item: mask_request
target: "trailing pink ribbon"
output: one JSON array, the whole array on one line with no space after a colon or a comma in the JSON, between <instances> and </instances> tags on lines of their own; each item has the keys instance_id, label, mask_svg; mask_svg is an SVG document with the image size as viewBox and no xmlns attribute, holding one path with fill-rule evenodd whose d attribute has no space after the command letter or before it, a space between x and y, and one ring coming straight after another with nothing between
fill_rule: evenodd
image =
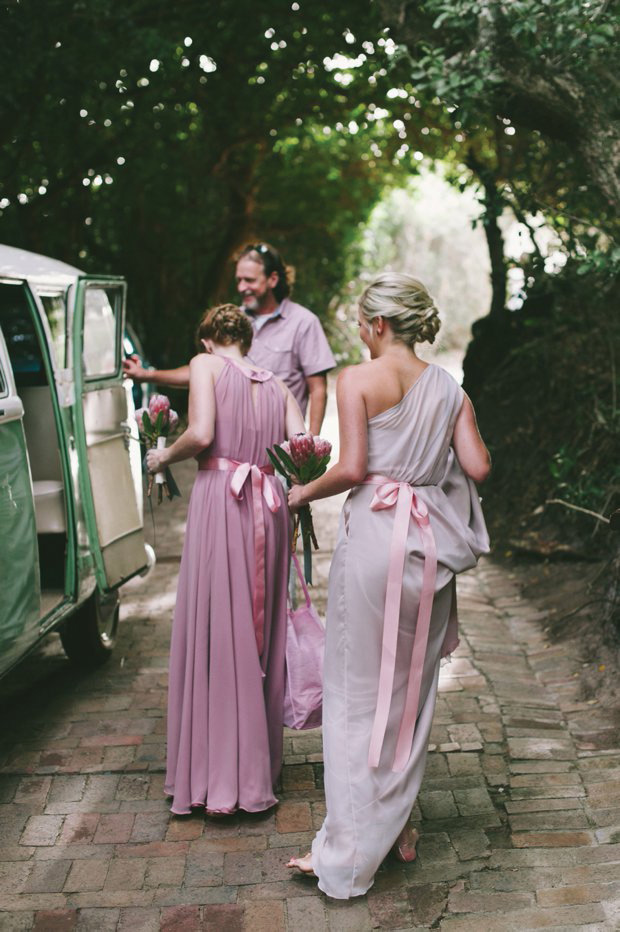
<instances>
[{"instance_id":1,"label":"trailing pink ribbon","mask_svg":"<svg viewBox=\"0 0 620 932\"><path fill-rule=\"evenodd\" d=\"M211 457L200 464L199 469L206 470L233 471L230 486L231 493L239 502L243 496L243 488L247 480L251 479L252 506L254 523L254 544L255 566L253 589L253 622L259 656L263 654L264 643L265 589L265 544L266 538L262 499L264 499L270 511L274 514L280 507L280 502L267 478L274 475L274 468L269 465L259 467L248 462L244 463L223 457Z\"/></svg>"},{"instance_id":2,"label":"trailing pink ribbon","mask_svg":"<svg viewBox=\"0 0 620 932\"><path fill-rule=\"evenodd\" d=\"M435 589L437 562L436 545L426 505L416 494L410 483L397 481L384 476L369 474L364 483L378 485L370 505L373 511L395 508L394 522L390 552L385 604L381 662L376 712L371 735L368 762L370 767L378 767L386 731L393 690L404 566L410 519L414 519L420 531L424 560L422 585L405 701L392 768L393 772L402 772L410 757L418 711L422 677Z\"/></svg>"}]
</instances>

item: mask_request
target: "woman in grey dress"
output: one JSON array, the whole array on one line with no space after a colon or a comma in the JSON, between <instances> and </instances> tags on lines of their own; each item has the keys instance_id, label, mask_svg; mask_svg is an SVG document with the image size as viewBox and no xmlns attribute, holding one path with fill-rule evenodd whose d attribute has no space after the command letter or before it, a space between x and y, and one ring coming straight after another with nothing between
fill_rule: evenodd
<instances>
[{"instance_id":1,"label":"woman in grey dress","mask_svg":"<svg viewBox=\"0 0 620 932\"><path fill-rule=\"evenodd\" d=\"M288 503L293 510L313 500L352 489L342 510L338 540L330 570L324 678L323 729L327 815L308 855L290 860L289 866L318 876L320 890L342 900L365 893L372 885L377 868L390 850L404 862L415 858L415 835L408 822L423 776L437 688L440 659L457 646L455 574L474 566L480 554L488 551L488 538L474 481L484 481L490 469L489 455L478 431L471 402L456 381L441 367L423 362L415 353L416 343L433 340L439 327L438 313L425 287L411 276L388 272L378 277L362 294L359 310L360 337L370 351L370 361L344 370L338 378L337 393L340 433L340 461L321 478L291 490Z\"/></svg>"}]
</instances>

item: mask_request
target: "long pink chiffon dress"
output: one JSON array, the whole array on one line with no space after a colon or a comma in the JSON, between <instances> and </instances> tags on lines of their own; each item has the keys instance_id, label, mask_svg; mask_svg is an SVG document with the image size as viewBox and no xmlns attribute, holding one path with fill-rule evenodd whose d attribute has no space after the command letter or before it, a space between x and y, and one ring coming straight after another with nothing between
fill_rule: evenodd
<instances>
[{"instance_id":1,"label":"long pink chiffon dress","mask_svg":"<svg viewBox=\"0 0 620 932\"><path fill-rule=\"evenodd\" d=\"M228 359L215 384L216 410L215 436L211 446L198 457L199 468L190 498L173 625L169 672L167 771L164 791L173 797L172 812L183 815L198 805L219 813L266 810L277 802L273 789L281 770L285 660L286 608L291 526L283 488L269 466L265 450L285 438L285 399L276 380L263 370L249 370Z\"/></svg>"},{"instance_id":2,"label":"long pink chiffon dress","mask_svg":"<svg viewBox=\"0 0 620 932\"><path fill-rule=\"evenodd\" d=\"M364 894L372 885L376 871L408 820L422 781L436 697L440 658L457 646L454 575L475 565L479 555L488 550L488 538L475 485L462 471L451 446L454 425L463 401L463 390L449 374L437 365L429 365L397 405L368 420L368 476L366 482L352 489L343 507L337 544L330 570L324 671L323 732L327 816L312 845L312 864L323 892L342 899Z\"/></svg>"}]
</instances>

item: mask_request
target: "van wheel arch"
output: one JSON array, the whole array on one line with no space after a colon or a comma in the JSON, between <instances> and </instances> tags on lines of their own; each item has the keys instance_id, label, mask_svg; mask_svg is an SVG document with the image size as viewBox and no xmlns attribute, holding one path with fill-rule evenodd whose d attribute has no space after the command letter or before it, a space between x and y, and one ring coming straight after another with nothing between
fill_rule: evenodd
<instances>
[{"instance_id":1,"label":"van wheel arch","mask_svg":"<svg viewBox=\"0 0 620 932\"><path fill-rule=\"evenodd\" d=\"M86 668L96 667L108 661L115 646L120 612L120 599L117 591L104 595L97 588L83 605L60 627L59 632L64 651L72 662Z\"/></svg>"}]
</instances>

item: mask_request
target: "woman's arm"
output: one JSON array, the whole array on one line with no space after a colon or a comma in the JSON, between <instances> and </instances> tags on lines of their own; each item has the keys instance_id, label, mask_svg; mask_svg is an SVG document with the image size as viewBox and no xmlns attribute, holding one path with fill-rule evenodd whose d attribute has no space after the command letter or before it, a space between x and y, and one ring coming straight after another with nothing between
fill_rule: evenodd
<instances>
[{"instance_id":1,"label":"woman's arm","mask_svg":"<svg viewBox=\"0 0 620 932\"><path fill-rule=\"evenodd\" d=\"M212 361L207 354L200 354L191 360L189 367L189 389L188 428L171 446L160 450L150 450L147 454L147 465L150 472L156 472L169 465L195 456L211 444L214 436L215 424L215 406L214 372Z\"/></svg>"},{"instance_id":2,"label":"woman's arm","mask_svg":"<svg viewBox=\"0 0 620 932\"><path fill-rule=\"evenodd\" d=\"M305 426L303 417L298 404L291 391L282 383L282 385L286 392L286 407L285 418L286 436L290 439L296 433L305 432Z\"/></svg>"},{"instance_id":3,"label":"woman's arm","mask_svg":"<svg viewBox=\"0 0 620 932\"><path fill-rule=\"evenodd\" d=\"M365 403L361 388L360 376L355 367L351 367L342 371L338 377L336 391L339 423L340 455L339 461L321 477L303 486L297 484L291 488L288 498L289 506L295 510L313 500L331 496L349 489L363 480L367 472L367 417Z\"/></svg>"},{"instance_id":4,"label":"woman's arm","mask_svg":"<svg viewBox=\"0 0 620 932\"><path fill-rule=\"evenodd\" d=\"M479 433L473 406L466 394L455 424L452 441L458 461L466 475L478 482L482 482L488 477L491 467L490 455Z\"/></svg>"}]
</instances>

